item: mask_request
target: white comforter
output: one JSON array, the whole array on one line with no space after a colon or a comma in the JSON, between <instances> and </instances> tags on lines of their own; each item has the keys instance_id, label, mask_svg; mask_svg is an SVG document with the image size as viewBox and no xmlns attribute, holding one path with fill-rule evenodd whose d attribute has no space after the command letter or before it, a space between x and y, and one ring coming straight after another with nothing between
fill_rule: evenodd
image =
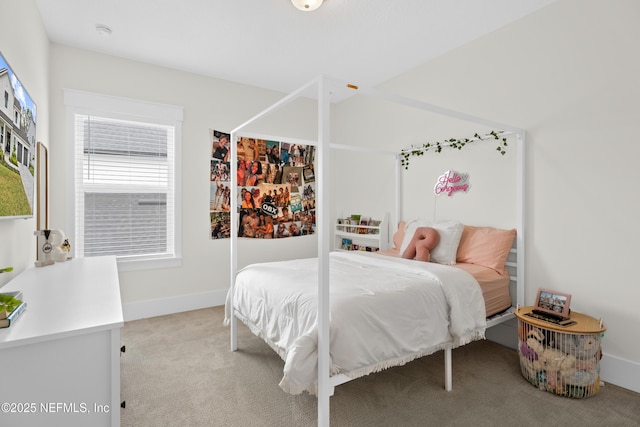
<instances>
[{"instance_id":1,"label":"white comforter","mask_svg":"<svg viewBox=\"0 0 640 427\"><path fill-rule=\"evenodd\" d=\"M331 252L330 327L331 375L339 373L355 378L393 366L400 365L449 346L456 347L484 337L486 326L484 301L479 285L469 273L453 267L389 257L372 253L354 252ZM284 374L280 387L288 393L297 394L305 390L314 394L317 389L317 258L249 265L238 273L232 304L238 317L257 335L264 339L285 361ZM225 315L227 325L232 314L228 294Z\"/></svg>"}]
</instances>

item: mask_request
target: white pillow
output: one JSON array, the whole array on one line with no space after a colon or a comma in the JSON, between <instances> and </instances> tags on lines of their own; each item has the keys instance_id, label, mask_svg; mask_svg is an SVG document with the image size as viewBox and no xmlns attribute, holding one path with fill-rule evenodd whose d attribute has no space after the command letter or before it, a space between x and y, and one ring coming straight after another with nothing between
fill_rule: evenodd
<instances>
[{"instance_id":1,"label":"white pillow","mask_svg":"<svg viewBox=\"0 0 640 427\"><path fill-rule=\"evenodd\" d=\"M464 227L462 223L455 221L436 222L425 220L414 220L406 223L405 228L405 233L402 244L400 248L400 254L404 253L412 238L417 228L422 227L430 227L437 230L440 238L439 242L431 252L431 262L447 265L454 265L456 262L456 254Z\"/></svg>"}]
</instances>

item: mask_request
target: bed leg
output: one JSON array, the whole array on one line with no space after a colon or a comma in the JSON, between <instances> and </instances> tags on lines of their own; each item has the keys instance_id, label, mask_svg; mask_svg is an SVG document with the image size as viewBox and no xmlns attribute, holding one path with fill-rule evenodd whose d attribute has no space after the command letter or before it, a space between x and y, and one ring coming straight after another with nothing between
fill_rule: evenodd
<instances>
[{"instance_id":1,"label":"bed leg","mask_svg":"<svg viewBox=\"0 0 640 427\"><path fill-rule=\"evenodd\" d=\"M445 365L445 391L451 391L452 389L452 348L446 348L444 353Z\"/></svg>"},{"instance_id":2,"label":"bed leg","mask_svg":"<svg viewBox=\"0 0 640 427\"><path fill-rule=\"evenodd\" d=\"M231 351L236 351L237 349L237 319L234 313L231 315L230 324L230 347Z\"/></svg>"}]
</instances>

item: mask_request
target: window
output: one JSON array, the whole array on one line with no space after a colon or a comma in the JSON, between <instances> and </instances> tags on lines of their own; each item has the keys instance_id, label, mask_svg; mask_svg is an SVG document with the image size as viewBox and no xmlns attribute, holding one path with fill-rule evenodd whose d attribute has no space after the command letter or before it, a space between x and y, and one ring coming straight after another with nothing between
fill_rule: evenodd
<instances>
[{"instance_id":1,"label":"window","mask_svg":"<svg viewBox=\"0 0 640 427\"><path fill-rule=\"evenodd\" d=\"M179 265L181 254L178 213L180 209L178 178L178 166L182 112L181 108L65 90L70 141L70 149L73 153L74 174L69 185L73 196L73 237L71 241L77 257L116 255L120 268L129 269L148 268Z\"/></svg>"}]
</instances>

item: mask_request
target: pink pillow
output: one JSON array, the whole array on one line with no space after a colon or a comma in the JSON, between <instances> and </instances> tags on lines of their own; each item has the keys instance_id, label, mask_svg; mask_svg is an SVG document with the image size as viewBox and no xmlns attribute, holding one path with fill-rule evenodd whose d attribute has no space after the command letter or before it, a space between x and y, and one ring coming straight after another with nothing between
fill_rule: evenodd
<instances>
[{"instance_id":1,"label":"pink pillow","mask_svg":"<svg viewBox=\"0 0 640 427\"><path fill-rule=\"evenodd\" d=\"M502 272L514 239L516 235L516 229L505 230L489 227L478 227L465 225L463 231L457 251L457 262L475 264L480 265Z\"/></svg>"},{"instance_id":2,"label":"pink pillow","mask_svg":"<svg viewBox=\"0 0 640 427\"><path fill-rule=\"evenodd\" d=\"M398 223L398 227L397 231L393 234L393 246L394 248L399 250L402 245L405 233L405 228L406 222L404 221L399 221Z\"/></svg>"}]
</instances>

